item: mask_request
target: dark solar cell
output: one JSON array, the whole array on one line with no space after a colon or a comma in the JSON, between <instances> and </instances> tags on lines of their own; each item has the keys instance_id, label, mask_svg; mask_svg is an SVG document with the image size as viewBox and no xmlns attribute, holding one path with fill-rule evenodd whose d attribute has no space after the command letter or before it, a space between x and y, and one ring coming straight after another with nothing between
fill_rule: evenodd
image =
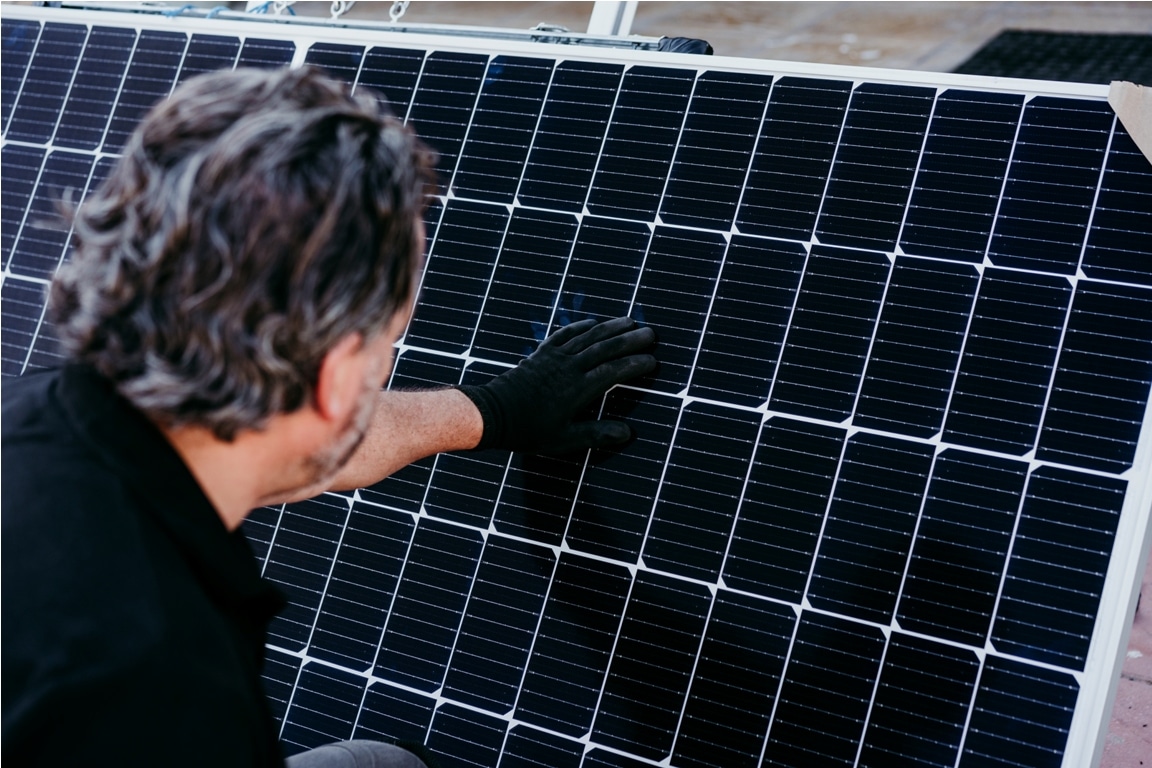
<instances>
[{"instance_id":1,"label":"dark solar cell","mask_svg":"<svg viewBox=\"0 0 1152 768\"><path fill-rule=\"evenodd\" d=\"M301 657L283 652L272 648L266 648L262 676L263 685L272 714L278 724L282 722L298 678L302 662Z\"/></svg>"},{"instance_id":2,"label":"dark solar cell","mask_svg":"<svg viewBox=\"0 0 1152 768\"><path fill-rule=\"evenodd\" d=\"M792 608L720 589L713 604L676 741L673 764L687 768L722 766L729 768L756 768L796 623Z\"/></svg>"},{"instance_id":3,"label":"dark solar cell","mask_svg":"<svg viewBox=\"0 0 1152 768\"><path fill-rule=\"evenodd\" d=\"M60 212L59 203L69 200L77 202L82 198L92 167L92 155L62 151L49 152L44 164L35 191L29 204L27 216L13 249L8 268L15 274L40 278L51 278L60 264L68 245L70 227Z\"/></svg>"},{"instance_id":4,"label":"dark solar cell","mask_svg":"<svg viewBox=\"0 0 1152 768\"><path fill-rule=\"evenodd\" d=\"M291 41L253 38L247 38L243 44L236 63L236 67L276 68L290 64L295 54L295 43Z\"/></svg>"},{"instance_id":5,"label":"dark solar cell","mask_svg":"<svg viewBox=\"0 0 1152 768\"><path fill-rule=\"evenodd\" d=\"M98 156L87 181L87 185L76 187L76 194L72 199L81 201L85 200L103 184L117 164L119 157L110 155ZM61 246L64 247L63 256L63 263L69 263L74 251L72 247ZM43 350L50 360L54 353L54 346L50 345ZM54 207L54 215L58 215Z\"/></svg>"},{"instance_id":6,"label":"dark solar cell","mask_svg":"<svg viewBox=\"0 0 1152 768\"><path fill-rule=\"evenodd\" d=\"M509 218L507 207L453 199L446 207L424 272L419 301L405 339L408 344L449 352L464 352L471 344Z\"/></svg>"},{"instance_id":7,"label":"dark solar cell","mask_svg":"<svg viewBox=\"0 0 1152 768\"><path fill-rule=\"evenodd\" d=\"M1146 236L1152 228L1152 165L1136 145L1122 124L1117 120L1095 207L1082 265L1083 270L1089 277L1152 285L1152 239Z\"/></svg>"},{"instance_id":8,"label":"dark solar cell","mask_svg":"<svg viewBox=\"0 0 1152 768\"><path fill-rule=\"evenodd\" d=\"M119 158L114 156L101 156L95 164L85 192L85 198L99 188L108 177L116 166Z\"/></svg>"},{"instance_id":9,"label":"dark solar cell","mask_svg":"<svg viewBox=\"0 0 1152 768\"><path fill-rule=\"evenodd\" d=\"M728 230L732 225L764 113L772 80L769 76L708 72L698 78L686 115L680 139L660 209L661 220L666 223Z\"/></svg>"},{"instance_id":10,"label":"dark solar cell","mask_svg":"<svg viewBox=\"0 0 1152 768\"><path fill-rule=\"evenodd\" d=\"M859 432L848 439L821 539L807 595L808 601L819 608L883 624L891 621L933 461L932 446Z\"/></svg>"},{"instance_id":11,"label":"dark solar cell","mask_svg":"<svg viewBox=\"0 0 1152 768\"><path fill-rule=\"evenodd\" d=\"M450 766L468 766L472 768L497 768L501 750L506 734L507 724L505 720L449 703L438 707L429 730L426 744L431 752Z\"/></svg>"},{"instance_id":12,"label":"dark solar cell","mask_svg":"<svg viewBox=\"0 0 1152 768\"><path fill-rule=\"evenodd\" d=\"M393 390L434 388L459 384L464 365L463 361L457 358L410 349L404 351L397 357L389 388ZM359 489L360 497L366 501L387 505L410 512L419 512L436 459L430 456L408 465L372 486Z\"/></svg>"},{"instance_id":13,"label":"dark solar cell","mask_svg":"<svg viewBox=\"0 0 1152 768\"><path fill-rule=\"evenodd\" d=\"M848 109L815 233L822 243L892 251L895 247L915 174L935 96L934 89L891 85L863 84L854 90Z\"/></svg>"},{"instance_id":14,"label":"dark solar cell","mask_svg":"<svg viewBox=\"0 0 1152 768\"><path fill-rule=\"evenodd\" d=\"M384 96L388 101L394 114L402 120L406 117L419 76L424 59L424 51L381 47L374 47L369 50L362 63L356 88L367 87Z\"/></svg>"},{"instance_id":15,"label":"dark solar cell","mask_svg":"<svg viewBox=\"0 0 1152 768\"><path fill-rule=\"evenodd\" d=\"M801 616L761 765L783 768L819 765L852 765L855 760L886 640L880 629L807 611Z\"/></svg>"},{"instance_id":16,"label":"dark solar cell","mask_svg":"<svg viewBox=\"0 0 1152 768\"><path fill-rule=\"evenodd\" d=\"M579 738L590 730L632 580L628 568L562 551L522 684L515 719Z\"/></svg>"},{"instance_id":17,"label":"dark solar cell","mask_svg":"<svg viewBox=\"0 0 1152 768\"><path fill-rule=\"evenodd\" d=\"M431 197L427 202L423 217L423 221L425 229L424 258L421 264L418 277L422 280L423 271L437 234L444 210L444 205L439 198Z\"/></svg>"},{"instance_id":18,"label":"dark solar cell","mask_svg":"<svg viewBox=\"0 0 1152 768\"><path fill-rule=\"evenodd\" d=\"M631 315L641 324L653 327L659 339L659 368L655 374L644 378L640 384L673 394L686 388L696 356L726 243L721 234L658 227L653 236L636 292Z\"/></svg>"},{"instance_id":19,"label":"dark solar cell","mask_svg":"<svg viewBox=\"0 0 1152 768\"><path fill-rule=\"evenodd\" d=\"M587 202L588 208L593 214L649 221L654 219L666 181L696 74L689 70L636 66L629 69L623 78Z\"/></svg>"},{"instance_id":20,"label":"dark solar cell","mask_svg":"<svg viewBox=\"0 0 1152 768\"><path fill-rule=\"evenodd\" d=\"M501 532L556 546L560 545L569 521L573 502L585 464L586 450L572 454L560 456L513 453L509 461L493 520L494 527Z\"/></svg>"},{"instance_id":21,"label":"dark solar cell","mask_svg":"<svg viewBox=\"0 0 1152 768\"><path fill-rule=\"evenodd\" d=\"M492 517L511 456L508 451L485 450L476 452L443 453L438 456L424 503L428 514L448 520L487 529ZM461 383L469 386L482 384L508 369L488 363L470 365L464 372Z\"/></svg>"},{"instance_id":22,"label":"dark solar cell","mask_svg":"<svg viewBox=\"0 0 1152 768\"><path fill-rule=\"evenodd\" d=\"M251 511L240 526L262 569L266 560L269 548L276 531L284 505L280 504L275 506L266 506L258 507Z\"/></svg>"},{"instance_id":23,"label":"dark solar cell","mask_svg":"<svg viewBox=\"0 0 1152 768\"><path fill-rule=\"evenodd\" d=\"M22 224L45 157L45 150L5 144L0 152L0 234L0 244L4 268L7 268L12 249Z\"/></svg>"},{"instance_id":24,"label":"dark solar cell","mask_svg":"<svg viewBox=\"0 0 1152 768\"><path fill-rule=\"evenodd\" d=\"M40 324L33 346L26 363L25 372L63 366L65 357L60 346L55 324L52 319L52 312L45 312Z\"/></svg>"},{"instance_id":25,"label":"dark solar cell","mask_svg":"<svg viewBox=\"0 0 1152 768\"><path fill-rule=\"evenodd\" d=\"M43 206L43 216L33 210L20 245L22 263L36 265L39 257L65 247L62 242L66 235L63 231L44 228L44 224L59 226L59 215L53 200L63 198L63 193L54 197L50 191L40 190L42 196L36 204ZM32 344L24 365L24 373L50 367L58 367L65 362L51 313L44 312L35 331L35 340L30 337L24 341ZM4 192L20 192L24 184L9 183L9 178L16 176L35 178L39 169L22 168L21 164L29 159L22 147L10 145L6 147L2 167ZM72 172L75 159L84 164L83 155L61 153L61 157L52 161L44 179L53 178L62 184L68 180L55 170ZM89 185L100 183L114 158L101 158L93 171ZM73 199L81 199L84 180L73 178L79 187L70 188L76 191ZM37 305L43 309L47 292L41 288ZM45 155L37 151L31 153L33 161L38 163ZM12 227L13 237L18 229L18 220ZM70 257L71 249L65 249L65 261ZM7 234L8 226L7 220L4 226ZM83 174L83 167L77 170Z\"/></svg>"},{"instance_id":26,"label":"dark solar cell","mask_svg":"<svg viewBox=\"0 0 1152 768\"><path fill-rule=\"evenodd\" d=\"M638 558L680 410L680 399L628 389L617 388L608 394L601 418L626 421L635 434L634 440L621 447L597 450L590 454L566 534L566 541L571 548L634 564Z\"/></svg>"},{"instance_id":27,"label":"dark solar cell","mask_svg":"<svg viewBox=\"0 0 1152 768\"><path fill-rule=\"evenodd\" d=\"M1115 115L1106 103L1038 96L1029 102L1024 111L988 254L991 261L998 266L1071 274L1075 273L1081 254L1111 130Z\"/></svg>"},{"instance_id":28,"label":"dark solar cell","mask_svg":"<svg viewBox=\"0 0 1152 768\"><path fill-rule=\"evenodd\" d=\"M773 87L746 183L736 223L742 233L806 240L811 236L824 194L851 90L851 82L830 81L785 77L778 80Z\"/></svg>"},{"instance_id":29,"label":"dark solar cell","mask_svg":"<svg viewBox=\"0 0 1152 768\"><path fill-rule=\"evenodd\" d=\"M583 744L543 731L523 725L515 725L510 729L502 751L502 756L499 764L500 768L580 768L584 748Z\"/></svg>"},{"instance_id":30,"label":"dark solar cell","mask_svg":"<svg viewBox=\"0 0 1152 768\"><path fill-rule=\"evenodd\" d=\"M1120 474L1131 467L1152 380L1152 294L1146 289L1081 281L1076 290L1041 430L1037 457L1042 459Z\"/></svg>"},{"instance_id":31,"label":"dark solar cell","mask_svg":"<svg viewBox=\"0 0 1152 768\"><path fill-rule=\"evenodd\" d=\"M578 225L576 217L570 214L516 208L511 216L473 342L471 354L492 360L514 364L533 352L547 334L560 285Z\"/></svg>"},{"instance_id":32,"label":"dark solar cell","mask_svg":"<svg viewBox=\"0 0 1152 768\"><path fill-rule=\"evenodd\" d=\"M616 753L600 749L593 749L588 752L581 768L649 768L651 764Z\"/></svg>"},{"instance_id":33,"label":"dark solar cell","mask_svg":"<svg viewBox=\"0 0 1152 768\"><path fill-rule=\"evenodd\" d=\"M426 58L417 89L408 113L407 122L414 127L420 137L440 154L437 166L442 186L448 189L472 116L473 110L488 63L488 57L480 55L434 52Z\"/></svg>"},{"instance_id":34,"label":"dark solar cell","mask_svg":"<svg viewBox=\"0 0 1152 768\"><path fill-rule=\"evenodd\" d=\"M632 301L652 232L647 225L585 216L582 220L560 291L551 332L564 325L588 318L602 320L629 314Z\"/></svg>"},{"instance_id":35,"label":"dark solar cell","mask_svg":"<svg viewBox=\"0 0 1152 768\"><path fill-rule=\"evenodd\" d=\"M959 359L979 280L979 274L974 267L898 257L890 278L856 407L853 424L922 437L930 437L940 430Z\"/></svg>"},{"instance_id":36,"label":"dark solar cell","mask_svg":"<svg viewBox=\"0 0 1152 768\"><path fill-rule=\"evenodd\" d=\"M440 688L484 542L480 532L422 517L411 544L399 585L392 603L375 668L375 675L421 690L430 692Z\"/></svg>"},{"instance_id":37,"label":"dark solar cell","mask_svg":"<svg viewBox=\"0 0 1152 768\"><path fill-rule=\"evenodd\" d=\"M1067 279L992 269L984 271L945 424L945 439L962 445L1020 455L1033 448L1072 291Z\"/></svg>"},{"instance_id":38,"label":"dark solar cell","mask_svg":"<svg viewBox=\"0 0 1152 768\"><path fill-rule=\"evenodd\" d=\"M178 85L193 76L221 69L232 69L240 49L240 40L235 37L200 34L193 34L184 57L177 80Z\"/></svg>"},{"instance_id":39,"label":"dark solar cell","mask_svg":"<svg viewBox=\"0 0 1152 768\"><path fill-rule=\"evenodd\" d=\"M770 407L786 412L839 422L849 416L855 402L891 265L887 257L880 253L858 252L816 246L809 256L773 386Z\"/></svg>"},{"instance_id":40,"label":"dark solar cell","mask_svg":"<svg viewBox=\"0 0 1152 768\"><path fill-rule=\"evenodd\" d=\"M537 123L554 64L551 60L517 57L497 56L489 64L451 188L457 196L512 203Z\"/></svg>"},{"instance_id":41,"label":"dark solar cell","mask_svg":"<svg viewBox=\"0 0 1152 768\"><path fill-rule=\"evenodd\" d=\"M109 27L94 27L90 33L56 131L54 141L56 145L79 149L94 150L100 145L125 74L126 68L136 40L135 32Z\"/></svg>"},{"instance_id":42,"label":"dark solar cell","mask_svg":"<svg viewBox=\"0 0 1152 768\"><path fill-rule=\"evenodd\" d=\"M314 43L308 50L305 56L305 64L313 65L322 68L334 77L343 81L349 85L353 85L356 81L364 54L364 48L359 46L327 43Z\"/></svg>"},{"instance_id":43,"label":"dark solar cell","mask_svg":"<svg viewBox=\"0 0 1152 768\"><path fill-rule=\"evenodd\" d=\"M178 33L144 30L139 37L125 76L104 140L103 152L116 153L121 151L128 136L151 107L167 96L172 88L187 42L187 36L182 33Z\"/></svg>"},{"instance_id":44,"label":"dark solar cell","mask_svg":"<svg viewBox=\"0 0 1152 768\"><path fill-rule=\"evenodd\" d=\"M923 766L953 766L958 755L980 664L974 652L894 632L887 648L858 764L862 768L919 768Z\"/></svg>"},{"instance_id":45,"label":"dark solar cell","mask_svg":"<svg viewBox=\"0 0 1152 768\"><path fill-rule=\"evenodd\" d=\"M761 414L705 403L690 403L682 411L642 553L646 567L713 582L718 578L760 428Z\"/></svg>"},{"instance_id":46,"label":"dark solar cell","mask_svg":"<svg viewBox=\"0 0 1152 768\"><path fill-rule=\"evenodd\" d=\"M992 632L992 643L999 651L1077 670L1083 669L1095 621L1117 524L1127 486L1126 481L1051 467L1041 467L1032 472L1020 516Z\"/></svg>"},{"instance_id":47,"label":"dark solar cell","mask_svg":"<svg viewBox=\"0 0 1152 768\"><path fill-rule=\"evenodd\" d=\"M302 669L282 727L280 740L286 757L299 752L351 738L353 728L365 689L366 680L363 676L317 663L307 663Z\"/></svg>"},{"instance_id":48,"label":"dark solar cell","mask_svg":"<svg viewBox=\"0 0 1152 768\"><path fill-rule=\"evenodd\" d=\"M796 301L797 290L807 255L802 245L769 241L746 236L734 236L729 244L691 379L690 395L753 407L762 405L768 398L787 327Z\"/></svg>"},{"instance_id":49,"label":"dark solar cell","mask_svg":"<svg viewBox=\"0 0 1152 768\"><path fill-rule=\"evenodd\" d=\"M723 570L724 583L728 586L799 604L805 590L844 444L844 430L777 417L769 420L763 426Z\"/></svg>"},{"instance_id":50,"label":"dark solar cell","mask_svg":"<svg viewBox=\"0 0 1152 768\"><path fill-rule=\"evenodd\" d=\"M576 212L582 210L600 152L623 71L622 65L570 61L560 63L555 69L520 185L517 197L525 204Z\"/></svg>"},{"instance_id":51,"label":"dark solar cell","mask_svg":"<svg viewBox=\"0 0 1152 768\"><path fill-rule=\"evenodd\" d=\"M1071 675L989 655L984 663L958 768L980 768L991 765L1041 767L1056 764L1064 751L1080 687Z\"/></svg>"},{"instance_id":52,"label":"dark solar cell","mask_svg":"<svg viewBox=\"0 0 1152 768\"><path fill-rule=\"evenodd\" d=\"M0 19L0 35L3 41L4 58L0 62L0 126L6 131L10 114L24 81L28 64L38 41L41 28L39 23L30 21L14 21L8 18Z\"/></svg>"},{"instance_id":53,"label":"dark solar cell","mask_svg":"<svg viewBox=\"0 0 1152 768\"><path fill-rule=\"evenodd\" d=\"M287 650L302 651L310 638L348 512L346 500L340 497L326 495L309 500L288 504L281 515L280 522L270 547L263 576L282 587L290 603L273 621L269 630L270 642Z\"/></svg>"},{"instance_id":54,"label":"dark solar cell","mask_svg":"<svg viewBox=\"0 0 1152 768\"><path fill-rule=\"evenodd\" d=\"M358 717L354 737L394 742L406 741L421 744L426 737L433 715L436 703L434 698L382 682L376 682L368 686Z\"/></svg>"},{"instance_id":55,"label":"dark solar cell","mask_svg":"<svg viewBox=\"0 0 1152 768\"><path fill-rule=\"evenodd\" d=\"M25 362L37 332L44 309L46 285L36 282L8 279L0 289L0 315L2 319L0 326L0 375L7 377L20 376L24 371Z\"/></svg>"},{"instance_id":56,"label":"dark solar cell","mask_svg":"<svg viewBox=\"0 0 1152 768\"><path fill-rule=\"evenodd\" d=\"M639 572L636 577L624 616L596 716L593 734L598 743L658 761L670 754L713 597L707 587L647 572Z\"/></svg>"},{"instance_id":57,"label":"dark solar cell","mask_svg":"<svg viewBox=\"0 0 1152 768\"><path fill-rule=\"evenodd\" d=\"M385 622L408 551L415 524L411 515L357 502L352 507L335 556L309 644L309 655L358 671L369 671L375 658Z\"/></svg>"},{"instance_id":58,"label":"dark solar cell","mask_svg":"<svg viewBox=\"0 0 1152 768\"><path fill-rule=\"evenodd\" d=\"M550 549L496 536L489 536L472 588L445 679L443 693L454 700L498 714L503 714L513 709L551 578L556 565L556 557Z\"/></svg>"},{"instance_id":59,"label":"dark solar cell","mask_svg":"<svg viewBox=\"0 0 1152 768\"><path fill-rule=\"evenodd\" d=\"M433 516L486 529L492 518L509 462L509 452L487 450L478 452L450 453L438 455L424 503L428 513ZM470 385L489 379L497 371L484 364L470 368L464 374L463 383Z\"/></svg>"},{"instance_id":60,"label":"dark solar cell","mask_svg":"<svg viewBox=\"0 0 1152 768\"><path fill-rule=\"evenodd\" d=\"M899 243L905 253L954 259L976 263L983 261L1002 189L1023 104L1023 96L982 92L950 90L938 96Z\"/></svg>"},{"instance_id":61,"label":"dark solar cell","mask_svg":"<svg viewBox=\"0 0 1152 768\"><path fill-rule=\"evenodd\" d=\"M936 462L916 534L897 613L901 628L984 648L1005 566L1027 473L1026 463L950 449L941 453Z\"/></svg>"},{"instance_id":62,"label":"dark solar cell","mask_svg":"<svg viewBox=\"0 0 1152 768\"><path fill-rule=\"evenodd\" d=\"M52 137L72 81L88 30L85 26L68 24L46 23L26 72L22 89L14 105L5 139L45 144Z\"/></svg>"}]
</instances>

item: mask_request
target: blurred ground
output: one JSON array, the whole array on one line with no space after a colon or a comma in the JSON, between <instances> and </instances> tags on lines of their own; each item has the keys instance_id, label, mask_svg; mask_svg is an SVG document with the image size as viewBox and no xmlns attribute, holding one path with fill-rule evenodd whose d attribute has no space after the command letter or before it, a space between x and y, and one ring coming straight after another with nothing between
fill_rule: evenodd
<instances>
[{"instance_id":1,"label":"blurred ground","mask_svg":"<svg viewBox=\"0 0 1152 768\"><path fill-rule=\"evenodd\" d=\"M703 38L713 45L717 55L949 72L1005 28L1068 32L1152 34L1152 2L643 2L639 4L631 32L643 36L681 36ZM564 26L573 31L585 31L593 2L432 2L413 0L403 18L408 22L528 28L542 22ZM357 2L347 16L387 20L391 2ZM329 2L297 2L294 7L298 14L330 16Z\"/></svg>"},{"instance_id":2,"label":"blurred ground","mask_svg":"<svg viewBox=\"0 0 1152 768\"><path fill-rule=\"evenodd\" d=\"M1125 662L1123 668L1100 768L1137 768L1141 766L1152 766L1152 560L1151 558L1143 580L1141 602L1137 610Z\"/></svg>"}]
</instances>

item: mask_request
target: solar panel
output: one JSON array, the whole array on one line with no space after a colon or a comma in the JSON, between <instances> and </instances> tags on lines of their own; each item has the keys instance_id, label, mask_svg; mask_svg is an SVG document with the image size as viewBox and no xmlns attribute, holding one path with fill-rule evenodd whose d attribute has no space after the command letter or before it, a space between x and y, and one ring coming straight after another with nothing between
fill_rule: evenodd
<instances>
[{"instance_id":1,"label":"solar panel","mask_svg":"<svg viewBox=\"0 0 1152 768\"><path fill-rule=\"evenodd\" d=\"M960 766L1079 766L1099 757L1147 545L1152 487L1152 171L1096 87L390 33L377 30L16 7L3 17L3 376L16 376L58 361L43 289L67 253L67 234L52 222L53 200L96 187L144 110L186 77L216 68L309 61L354 84L379 90L440 153L443 193L428 210L428 260L414 317L399 347L392 388L482 382L519 361L550 331L576 319L630 314L659 332L659 372L610 391L596 409L635 427L632 444L568 458L468 452L424 459L370 488L255 511L244 526L265 571L292 599L271 629L264 682L288 753L349 737L422 741L448 766Z\"/></svg>"}]
</instances>

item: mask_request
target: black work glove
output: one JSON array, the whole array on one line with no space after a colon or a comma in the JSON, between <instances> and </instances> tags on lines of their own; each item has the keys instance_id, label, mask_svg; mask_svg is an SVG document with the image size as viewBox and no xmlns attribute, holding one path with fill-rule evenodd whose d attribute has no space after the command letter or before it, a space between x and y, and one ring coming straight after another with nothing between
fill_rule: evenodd
<instances>
[{"instance_id":1,"label":"black work glove","mask_svg":"<svg viewBox=\"0 0 1152 768\"><path fill-rule=\"evenodd\" d=\"M657 360L646 352L656 340L651 328L637 328L632 318L622 317L602 322L586 320L570 324L543 341L535 352L516 367L481 386L459 386L460 390L475 403L483 418L484 426L482 438L475 450L494 449L559 454L622 443L629 439L631 432L626 423L615 421L572 421L577 415L614 385L655 370Z\"/></svg>"}]
</instances>

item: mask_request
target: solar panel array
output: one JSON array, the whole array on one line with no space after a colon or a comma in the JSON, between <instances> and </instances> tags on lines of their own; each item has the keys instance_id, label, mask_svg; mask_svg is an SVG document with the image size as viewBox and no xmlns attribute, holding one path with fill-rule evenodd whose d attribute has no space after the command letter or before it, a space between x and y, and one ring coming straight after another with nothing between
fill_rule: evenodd
<instances>
[{"instance_id":1,"label":"solar panel array","mask_svg":"<svg viewBox=\"0 0 1152 768\"><path fill-rule=\"evenodd\" d=\"M1130 620L1099 608L1106 589L1124 606L1134 585L1116 582L1117 530L1138 531L1150 460L1148 402L1152 370L1152 168L1101 98L1025 94L971 80L947 87L840 77L748 71L747 63L637 55L630 63L573 49L483 54L451 44L348 44L335 29L298 52L291 31L220 21L222 34L182 31L174 19L63 21L43 10L3 21L3 370L8 377L59 362L42 290L67 253L67 233L50 223L54 200L96 187L145 109L190 75L219 67L281 65L302 57L353 83L386 92L395 110L440 152L444 193L427 212L429 252L418 305L397 357L392 388L481 382L517 363L549 332L575 319L629 314L658 331L660 371L607 394L600 411L633 424L636 440L622 448L560 458L488 452L443 455L418 462L371 488L255 511L244 527L269 578L285 587L293 603L272 626L265 679L288 753L347 737L423 741L448 767L833 766L1061 766L1092 753L1105 709L1095 691L1117 673L1114 648L1092 647L1096 630ZM1065 755L1074 728L1089 730L1087 752Z\"/></svg>"}]
</instances>

